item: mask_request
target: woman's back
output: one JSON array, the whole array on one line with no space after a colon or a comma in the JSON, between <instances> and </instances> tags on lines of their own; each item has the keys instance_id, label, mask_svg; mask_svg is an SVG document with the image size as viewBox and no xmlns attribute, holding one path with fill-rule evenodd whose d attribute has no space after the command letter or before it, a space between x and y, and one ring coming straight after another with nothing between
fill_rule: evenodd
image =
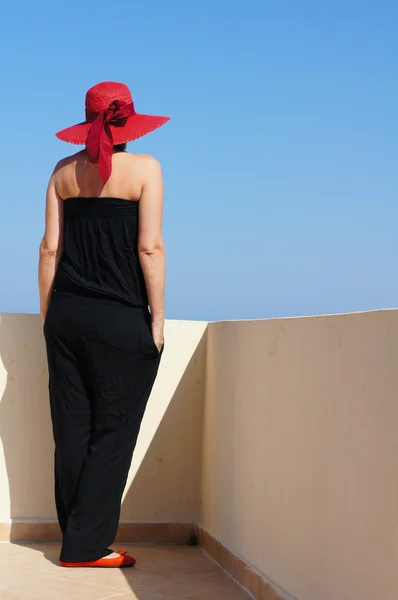
<instances>
[{"instance_id":1,"label":"woman's back","mask_svg":"<svg viewBox=\"0 0 398 600\"><path fill-rule=\"evenodd\" d=\"M59 162L54 173L56 190L62 199L74 197L104 197L123 198L127 200L138 201L141 197L143 186L148 175L148 167L155 159L147 155L135 155L125 152L115 152L112 156L112 172L109 180L104 183L99 173L97 165L89 162L86 150L82 151L64 159Z\"/></svg>"},{"instance_id":2,"label":"woman's back","mask_svg":"<svg viewBox=\"0 0 398 600\"><path fill-rule=\"evenodd\" d=\"M139 236L139 203L147 175L145 168L148 163L154 160L147 156L136 156L123 152L115 153L112 158L112 175L105 185L99 176L96 166L89 163L85 152L81 152L60 162L55 172L55 186L63 204L63 249L54 283L54 289L59 292L75 293L84 296L107 297L135 306L148 306L148 300L145 283L138 252Z\"/></svg>"}]
</instances>

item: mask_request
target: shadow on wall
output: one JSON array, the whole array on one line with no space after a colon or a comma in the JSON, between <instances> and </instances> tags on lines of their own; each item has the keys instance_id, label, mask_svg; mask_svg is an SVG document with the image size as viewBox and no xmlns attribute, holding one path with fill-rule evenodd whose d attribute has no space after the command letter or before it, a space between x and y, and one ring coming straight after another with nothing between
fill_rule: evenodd
<instances>
[{"instance_id":1,"label":"shadow on wall","mask_svg":"<svg viewBox=\"0 0 398 600\"><path fill-rule=\"evenodd\" d=\"M167 345L158 377L146 411L131 468L122 509L122 522L161 523L196 523L199 515L199 486L202 434L204 381L206 353L206 323L169 322L166 326ZM48 399L48 379L44 343L40 319L34 315L20 315L2 314L0 319L0 434L4 455L4 460L0 451L0 486L3 490L0 499L0 524L11 521L11 540L30 539L29 528L31 523L56 521L53 491L53 441ZM54 539L58 534L58 526L54 523L53 529L46 527L46 533L40 539Z\"/></svg>"},{"instance_id":2,"label":"shadow on wall","mask_svg":"<svg viewBox=\"0 0 398 600\"><path fill-rule=\"evenodd\" d=\"M174 353L167 354L172 340L168 339L167 348L163 356L160 375L155 385L141 430L139 442L133 460L125 495L122 506L121 521L128 521L132 512L136 521L158 523L195 524L199 521L200 505L200 477L201 469L206 357L206 333L204 332L188 361L182 374L173 373ZM175 381L174 392L164 395L164 380L170 379L170 373ZM167 530L164 537L175 539L175 535L168 535ZM182 536L188 530L182 527Z\"/></svg>"}]
</instances>

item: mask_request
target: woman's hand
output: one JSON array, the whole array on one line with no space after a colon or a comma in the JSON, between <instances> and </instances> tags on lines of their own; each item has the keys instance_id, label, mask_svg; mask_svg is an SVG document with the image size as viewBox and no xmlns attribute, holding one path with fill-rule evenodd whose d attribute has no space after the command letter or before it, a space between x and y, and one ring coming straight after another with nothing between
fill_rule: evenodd
<instances>
[{"instance_id":1,"label":"woman's hand","mask_svg":"<svg viewBox=\"0 0 398 600\"><path fill-rule=\"evenodd\" d=\"M164 344L164 321L163 319L161 320L153 320L152 323L151 327L153 339L156 346L157 347L159 352L160 352Z\"/></svg>"}]
</instances>

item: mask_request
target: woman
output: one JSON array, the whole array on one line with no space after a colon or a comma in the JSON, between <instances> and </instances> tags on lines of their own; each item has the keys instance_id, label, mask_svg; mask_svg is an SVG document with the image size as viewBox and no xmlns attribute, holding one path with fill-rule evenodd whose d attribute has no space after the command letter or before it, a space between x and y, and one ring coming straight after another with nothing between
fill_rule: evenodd
<instances>
[{"instance_id":1,"label":"woman","mask_svg":"<svg viewBox=\"0 0 398 600\"><path fill-rule=\"evenodd\" d=\"M133 155L125 152L126 143L148 133L164 124L169 118L137 114L127 85L105 81L91 88L86 94L86 121L56 133L61 140L87 146L84 150L59 162L50 180L47 193L45 234L40 247L39 278L40 301L48 359L50 400L55 446L55 495L58 518L63 535L60 562L62 566L125 567L135 564L134 558L111 549L118 526L121 500L145 407L156 377L163 348L165 260L161 229L163 196L161 168L156 160L146 155Z\"/></svg>"}]
</instances>

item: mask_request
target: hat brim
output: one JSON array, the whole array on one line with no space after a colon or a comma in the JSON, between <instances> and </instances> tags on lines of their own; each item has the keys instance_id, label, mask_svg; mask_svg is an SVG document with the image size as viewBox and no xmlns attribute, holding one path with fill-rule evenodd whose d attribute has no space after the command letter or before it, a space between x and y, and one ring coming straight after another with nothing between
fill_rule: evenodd
<instances>
[{"instance_id":1,"label":"hat brim","mask_svg":"<svg viewBox=\"0 0 398 600\"><path fill-rule=\"evenodd\" d=\"M129 117L124 127L109 126L112 132L114 144L123 144L144 136L165 124L169 119L169 117L138 114ZM90 128L92 123L83 122L64 129L56 133L56 137L63 141L79 145L85 145Z\"/></svg>"}]
</instances>

